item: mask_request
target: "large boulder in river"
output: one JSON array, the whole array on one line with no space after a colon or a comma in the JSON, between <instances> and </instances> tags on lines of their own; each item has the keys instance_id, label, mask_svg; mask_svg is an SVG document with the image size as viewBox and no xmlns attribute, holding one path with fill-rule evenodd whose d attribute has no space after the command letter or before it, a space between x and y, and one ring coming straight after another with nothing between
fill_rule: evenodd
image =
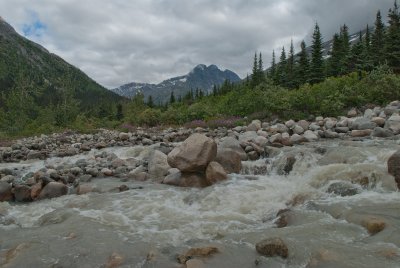
<instances>
[{"instance_id":1,"label":"large boulder in river","mask_svg":"<svg viewBox=\"0 0 400 268\"><path fill-rule=\"evenodd\" d=\"M399 189L400 189L400 150L395 153L389 158L387 163L388 167L388 173L394 176L396 182Z\"/></svg>"},{"instance_id":2,"label":"large boulder in river","mask_svg":"<svg viewBox=\"0 0 400 268\"><path fill-rule=\"evenodd\" d=\"M393 115L389 117L384 126L385 129L389 129L390 130L395 134L399 134L400 132L400 115L398 114L393 114Z\"/></svg>"},{"instance_id":3,"label":"large boulder in river","mask_svg":"<svg viewBox=\"0 0 400 268\"><path fill-rule=\"evenodd\" d=\"M162 152L158 150L154 150L154 151L149 158L148 167L148 172L151 177L152 178L161 180L168 174L168 170L171 168L168 164L167 159L167 155Z\"/></svg>"},{"instance_id":4,"label":"large boulder in river","mask_svg":"<svg viewBox=\"0 0 400 268\"><path fill-rule=\"evenodd\" d=\"M226 137L220 142L218 148L227 149L231 149L235 151L239 154L242 161L246 161L247 159L247 155L246 153L241 146L239 140L233 137Z\"/></svg>"},{"instance_id":5,"label":"large boulder in river","mask_svg":"<svg viewBox=\"0 0 400 268\"><path fill-rule=\"evenodd\" d=\"M172 150L169 154L167 159L168 163L172 167L177 168L183 172L199 172L204 171L210 162L213 161L217 154L217 145L213 139L209 138L202 134L196 134L198 133L192 135L187 139L179 146Z\"/></svg>"},{"instance_id":6,"label":"large boulder in river","mask_svg":"<svg viewBox=\"0 0 400 268\"><path fill-rule=\"evenodd\" d=\"M68 187L62 183L56 182L49 182L42 190L39 195L38 198L39 199L45 199L58 197L64 195L66 195L68 192Z\"/></svg>"},{"instance_id":7,"label":"large boulder in river","mask_svg":"<svg viewBox=\"0 0 400 268\"><path fill-rule=\"evenodd\" d=\"M13 199L12 188L11 184L8 184L10 183L4 181L0 181L0 202L7 201L11 201Z\"/></svg>"},{"instance_id":8,"label":"large boulder in river","mask_svg":"<svg viewBox=\"0 0 400 268\"><path fill-rule=\"evenodd\" d=\"M212 161L208 166L206 170L206 177L207 181L211 184L218 183L216 182L222 181L227 179L227 175L224 169L218 162Z\"/></svg>"},{"instance_id":9,"label":"large boulder in river","mask_svg":"<svg viewBox=\"0 0 400 268\"><path fill-rule=\"evenodd\" d=\"M28 202L32 201L31 194L31 187L30 187L26 185L15 185L13 190L15 198L15 201L20 202Z\"/></svg>"},{"instance_id":10,"label":"large boulder in river","mask_svg":"<svg viewBox=\"0 0 400 268\"><path fill-rule=\"evenodd\" d=\"M227 173L240 173L242 166L241 158L239 154L237 151L230 149L219 148L218 151L215 161L222 165L222 166Z\"/></svg>"}]
</instances>

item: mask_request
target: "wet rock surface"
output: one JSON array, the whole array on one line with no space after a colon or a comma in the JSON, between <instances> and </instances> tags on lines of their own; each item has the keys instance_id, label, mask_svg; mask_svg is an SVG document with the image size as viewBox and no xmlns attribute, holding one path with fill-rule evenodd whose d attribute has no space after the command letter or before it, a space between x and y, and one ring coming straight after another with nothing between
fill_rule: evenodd
<instances>
[{"instance_id":1,"label":"wet rock surface","mask_svg":"<svg viewBox=\"0 0 400 268\"><path fill-rule=\"evenodd\" d=\"M281 238L270 238L269 239L265 239L261 241L256 244L256 248L257 252L265 256L270 257L279 256L283 258L287 258L289 256L289 252L288 248Z\"/></svg>"}]
</instances>

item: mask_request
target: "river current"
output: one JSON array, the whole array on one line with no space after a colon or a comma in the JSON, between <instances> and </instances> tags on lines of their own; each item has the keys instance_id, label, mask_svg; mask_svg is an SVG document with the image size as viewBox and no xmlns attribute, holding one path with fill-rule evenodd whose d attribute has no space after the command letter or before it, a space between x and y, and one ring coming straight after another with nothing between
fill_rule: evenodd
<instances>
[{"instance_id":1,"label":"river current","mask_svg":"<svg viewBox=\"0 0 400 268\"><path fill-rule=\"evenodd\" d=\"M119 193L108 190L122 184L119 178L97 178L90 181L102 192L83 195L69 195L54 199L22 204L0 203L0 265L6 267L114 267L109 264L110 256L120 256L120 267L184 267L176 261L176 255L181 254L193 247L216 246L220 252L201 261L208 267L400 267L400 194L396 188L394 178L387 173L387 159L400 147L395 140L366 140L362 141L324 141L274 150L266 157L257 161L244 163L245 174L231 174L227 181L203 189L181 188L148 182L126 181L122 183L130 187L129 191ZM255 251L255 244L261 240L270 237L280 237L290 250L288 259L263 257ZM35 171L48 164L65 161L75 162L79 158L91 157L92 153L62 159L58 158L14 164L1 164L1 167L17 168L26 172ZM385 222L385 229L375 234L370 234L364 226L370 218ZM288 155L295 156L296 162L288 176L279 171ZM276 228L277 212L288 207L287 227ZM122 158L132 157L134 148L105 148Z\"/></svg>"}]
</instances>

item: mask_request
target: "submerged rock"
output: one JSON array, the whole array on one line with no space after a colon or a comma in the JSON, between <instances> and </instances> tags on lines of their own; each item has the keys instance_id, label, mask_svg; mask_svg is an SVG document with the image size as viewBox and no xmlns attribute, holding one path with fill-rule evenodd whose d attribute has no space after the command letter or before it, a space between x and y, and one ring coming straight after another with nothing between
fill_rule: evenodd
<instances>
[{"instance_id":1,"label":"submerged rock","mask_svg":"<svg viewBox=\"0 0 400 268\"><path fill-rule=\"evenodd\" d=\"M350 183L346 182L335 182L330 184L327 190L328 193L333 193L337 195L344 196L351 196L360 193L360 189L356 186Z\"/></svg>"},{"instance_id":2,"label":"submerged rock","mask_svg":"<svg viewBox=\"0 0 400 268\"><path fill-rule=\"evenodd\" d=\"M294 163L295 165L296 160L295 156L291 155L286 155L288 156L285 156L281 163L278 165L278 169L277 171L278 175L288 175L293 169Z\"/></svg>"},{"instance_id":3,"label":"submerged rock","mask_svg":"<svg viewBox=\"0 0 400 268\"><path fill-rule=\"evenodd\" d=\"M107 264L106 262L105 267L108 268L115 268L120 267L123 262L124 258L119 254L115 252L108 258Z\"/></svg>"},{"instance_id":4,"label":"submerged rock","mask_svg":"<svg viewBox=\"0 0 400 268\"><path fill-rule=\"evenodd\" d=\"M382 231L385 227L386 225L384 221L383 220L376 217L370 217L365 219L360 223L367 229L367 231L372 235Z\"/></svg>"},{"instance_id":5,"label":"submerged rock","mask_svg":"<svg viewBox=\"0 0 400 268\"><path fill-rule=\"evenodd\" d=\"M194 257L208 257L219 252L218 248L210 246L211 247L192 248L188 250L185 254L178 255L177 258L178 262L182 264L185 264L186 262Z\"/></svg>"},{"instance_id":6,"label":"submerged rock","mask_svg":"<svg viewBox=\"0 0 400 268\"><path fill-rule=\"evenodd\" d=\"M282 228L287 226L288 225L291 212L291 210L289 209L283 209L279 211L278 212L276 216L278 218L273 222L276 224L277 228Z\"/></svg>"},{"instance_id":7,"label":"submerged rock","mask_svg":"<svg viewBox=\"0 0 400 268\"><path fill-rule=\"evenodd\" d=\"M283 258L287 258L289 254L288 248L287 247L283 240L279 238L268 238L270 239L265 239L261 241L256 244L256 248L257 252L265 256L270 257L279 256Z\"/></svg>"}]
</instances>

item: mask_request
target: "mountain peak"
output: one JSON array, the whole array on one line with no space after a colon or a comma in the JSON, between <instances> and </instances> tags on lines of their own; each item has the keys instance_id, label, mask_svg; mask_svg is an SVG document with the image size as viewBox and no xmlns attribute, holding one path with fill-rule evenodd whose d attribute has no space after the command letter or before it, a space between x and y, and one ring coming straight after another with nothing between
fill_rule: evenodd
<instances>
[{"instance_id":1,"label":"mountain peak","mask_svg":"<svg viewBox=\"0 0 400 268\"><path fill-rule=\"evenodd\" d=\"M148 84L132 83L124 85L112 90L117 94L128 97L133 97L139 92L143 93L146 101L149 96L152 96L153 100L158 103L164 103L168 102L171 92L173 91L176 97L180 96L182 97L191 90L201 89L206 93L211 92L214 85L222 85L227 80L234 82L238 82L241 80L239 76L233 72L228 70L222 71L214 64L207 66L204 64L197 64L188 74L171 78L164 81L156 85L154 84Z\"/></svg>"},{"instance_id":2,"label":"mountain peak","mask_svg":"<svg viewBox=\"0 0 400 268\"><path fill-rule=\"evenodd\" d=\"M204 64L198 64L193 70L193 71L204 70L208 67Z\"/></svg>"}]
</instances>

